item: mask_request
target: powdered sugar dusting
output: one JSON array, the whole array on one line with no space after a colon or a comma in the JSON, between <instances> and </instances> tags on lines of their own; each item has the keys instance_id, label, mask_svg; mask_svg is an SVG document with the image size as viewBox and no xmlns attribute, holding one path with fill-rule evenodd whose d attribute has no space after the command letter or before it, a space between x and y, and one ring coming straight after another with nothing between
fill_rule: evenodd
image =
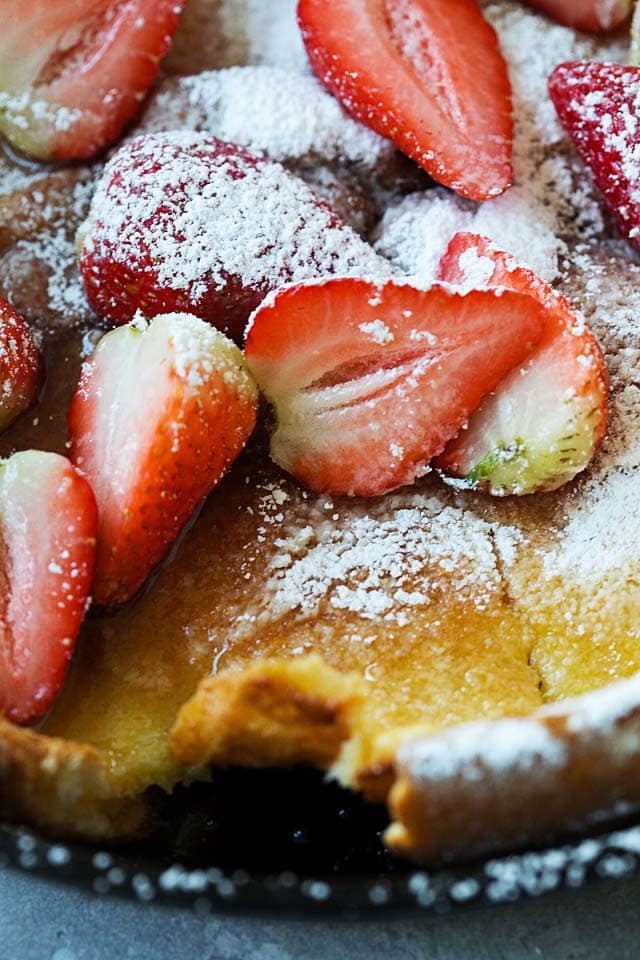
<instances>
[{"instance_id":1,"label":"powdered sugar dusting","mask_svg":"<svg viewBox=\"0 0 640 960\"><path fill-rule=\"evenodd\" d=\"M257 402L257 391L250 375L247 370L240 350L226 337L212 326L191 315L174 313L157 317L154 323L163 326L172 345L175 373L191 387L211 386L217 377L221 377L226 387L249 402ZM132 323L136 326L136 317Z\"/></svg>"},{"instance_id":2,"label":"powdered sugar dusting","mask_svg":"<svg viewBox=\"0 0 640 960\"><path fill-rule=\"evenodd\" d=\"M297 24L296 11L298 0L194 0L188 0L168 58L163 62L163 68L170 73L190 74L206 70L246 64L269 64L300 73L309 73L309 66Z\"/></svg>"},{"instance_id":3,"label":"powdered sugar dusting","mask_svg":"<svg viewBox=\"0 0 640 960\"><path fill-rule=\"evenodd\" d=\"M383 158L393 155L395 151L390 143L349 117L335 98L325 91L314 77L301 76L281 68L262 66L254 66L204 72L194 76L166 79L153 97L139 130L143 132L159 132L177 128L211 133L221 139L240 144L278 161L302 160L310 166L322 163L347 163L372 168Z\"/></svg>"},{"instance_id":4,"label":"powdered sugar dusting","mask_svg":"<svg viewBox=\"0 0 640 960\"><path fill-rule=\"evenodd\" d=\"M592 594L595 588L609 592L608 582L614 574L620 589L628 578L633 584L636 570L640 567L640 519L637 509L637 472L640 465L640 390L637 385L640 375L640 296L638 292L640 268L631 262L617 261L602 255L595 257L584 250L574 258L582 271L573 282L568 281L568 293L579 293L587 319L606 349L612 389L609 430L602 449L587 478L576 494L568 498L564 507L566 521L557 543L549 546L543 556L543 569L548 579L561 578L560 583L572 582Z\"/></svg>"},{"instance_id":5,"label":"powdered sugar dusting","mask_svg":"<svg viewBox=\"0 0 640 960\"><path fill-rule=\"evenodd\" d=\"M52 327L68 326L91 315L78 270L74 228L87 213L94 186L93 176L85 170L68 170L39 176L24 194L16 194L0 202L0 217L4 231L14 235L14 240L0 259L0 280L4 294L28 320Z\"/></svg>"},{"instance_id":6,"label":"powdered sugar dusting","mask_svg":"<svg viewBox=\"0 0 640 960\"><path fill-rule=\"evenodd\" d=\"M471 783L485 781L487 776L498 778L526 771L543 764L546 777L550 771L561 769L570 762L570 750L575 746L560 733L555 735L547 721L548 717L564 719L568 733L588 740L593 737L613 736L618 726L632 713L637 713L640 700L640 675L580 697L542 708L529 718L506 719L463 724L433 735L409 740L399 747L398 759L413 780L425 783L449 780ZM616 739L617 754L638 752L638 737L632 735Z\"/></svg>"},{"instance_id":7,"label":"powdered sugar dusting","mask_svg":"<svg viewBox=\"0 0 640 960\"><path fill-rule=\"evenodd\" d=\"M429 606L438 594L450 594L472 603L479 609L485 609L502 589L500 566L513 558L520 534L506 525L500 528L500 545L496 546L493 525L458 507L446 506L434 496L416 494L409 491L388 496L378 505L354 507L327 517L319 503L310 503L307 521L277 540L278 554L272 563L264 594L271 616L278 617L292 611L304 618L318 615L323 607L352 611L367 620L381 619L401 625L406 624L410 609Z\"/></svg>"},{"instance_id":8,"label":"powdered sugar dusting","mask_svg":"<svg viewBox=\"0 0 640 960\"><path fill-rule=\"evenodd\" d=\"M556 706L544 708L541 712L542 716L567 715L567 729L574 733L592 732L603 735L612 734L617 726L630 714L638 711L640 700L640 673L628 680L623 680L578 698L562 702ZM628 746L636 750L638 745L635 739L628 742Z\"/></svg>"},{"instance_id":9,"label":"powdered sugar dusting","mask_svg":"<svg viewBox=\"0 0 640 960\"><path fill-rule=\"evenodd\" d=\"M392 204L385 213L375 233L374 247L378 253L388 258L406 273L419 278L420 282L428 286L435 281L440 260L444 254L451 239L458 231L470 230L473 217L472 205L442 188L436 188L422 193L414 193Z\"/></svg>"},{"instance_id":10,"label":"powdered sugar dusting","mask_svg":"<svg viewBox=\"0 0 640 960\"><path fill-rule=\"evenodd\" d=\"M566 747L563 741L553 736L544 725L534 720L520 719L506 719L485 723L462 724L431 737L410 741L399 748L398 758L413 779L426 782L459 778L463 781L475 782L484 780L488 773L499 776L518 771L530 770L540 764L557 768L566 760Z\"/></svg>"},{"instance_id":11,"label":"powdered sugar dusting","mask_svg":"<svg viewBox=\"0 0 640 960\"><path fill-rule=\"evenodd\" d=\"M14 128L14 135L19 138L19 131L24 131L34 124L41 124L45 122L54 131L68 131L81 118L82 114L80 108L70 108L63 105L56 106L45 100L37 99L30 90L25 90L19 93L13 94L0 90L0 110L3 115L3 120L6 125Z\"/></svg>"},{"instance_id":12,"label":"powdered sugar dusting","mask_svg":"<svg viewBox=\"0 0 640 960\"><path fill-rule=\"evenodd\" d=\"M296 12L297 8L297 0L271 0L266 4L261 0L222 0L220 14L222 29L230 36L244 35L246 44L245 57L247 63L278 65L297 72L309 72L308 62L298 27Z\"/></svg>"},{"instance_id":13,"label":"powdered sugar dusting","mask_svg":"<svg viewBox=\"0 0 640 960\"><path fill-rule=\"evenodd\" d=\"M90 312L77 267L77 254L74 235L70 235L66 223L56 224L55 220L49 217L45 209L44 216L51 226L36 240L22 242L30 245L30 252L49 268L49 276L47 288L49 307L53 312L65 315L70 311L75 315L85 315ZM71 195L71 205L78 216L87 209L94 187L93 181L77 181Z\"/></svg>"},{"instance_id":14,"label":"powdered sugar dusting","mask_svg":"<svg viewBox=\"0 0 640 960\"><path fill-rule=\"evenodd\" d=\"M3 155L0 149L0 197L10 194L23 189L35 181L43 175L41 170L19 166Z\"/></svg>"}]
</instances>

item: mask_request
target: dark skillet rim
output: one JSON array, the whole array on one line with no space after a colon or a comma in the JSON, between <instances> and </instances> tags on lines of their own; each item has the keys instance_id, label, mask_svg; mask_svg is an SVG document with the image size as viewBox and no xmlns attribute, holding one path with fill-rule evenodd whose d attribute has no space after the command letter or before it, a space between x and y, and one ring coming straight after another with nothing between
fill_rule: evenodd
<instances>
[{"instance_id":1,"label":"dark skillet rim","mask_svg":"<svg viewBox=\"0 0 640 960\"><path fill-rule=\"evenodd\" d=\"M16 868L105 897L114 896L138 901L142 905L157 904L186 908L204 915L213 911L286 909L290 913L363 912L374 915L398 909L415 913L444 913L472 905L486 906L523 900L553 891L576 889L598 880L628 879L640 871L640 821L603 832L541 849L494 857L469 865L427 869L407 867L407 871L325 876L281 871L277 873L222 869L214 866L192 870L127 853L126 849L109 850L89 845L53 842L21 826L0 823L0 868Z\"/></svg>"}]
</instances>

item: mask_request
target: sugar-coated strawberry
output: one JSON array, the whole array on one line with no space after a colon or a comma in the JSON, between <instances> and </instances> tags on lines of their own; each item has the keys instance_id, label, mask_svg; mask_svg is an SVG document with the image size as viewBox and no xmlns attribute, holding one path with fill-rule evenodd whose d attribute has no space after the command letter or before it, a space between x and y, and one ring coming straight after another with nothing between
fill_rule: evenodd
<instances>
[{"instance_id":1,"label":"sugar-coated strawberry","mask_svg":"<svg viewBox=\"0 0 640 960\"><path fill-rule=\"evenodd\" d=\"M117 323L128 322L139 308L148 317L166 312L186 311L207 320L232 337L241 339L249 314L268 292L281 284L329 274L352 275L361 270L367 275L388 276L391 268L351 229L342 224L331 210L305 184L277 163L254 155L241 147L193 131L141 136L124 145L107 166L93 200L89 218L80 231L80 267L88 296L98 313Z\"/></svg>"},{"instance_id":2,"label":"sugar-coated strawberry","mask_svg":"<svg viewBox=\"0 0 640 960\"><path fill-rule=\"evenodd\" d=\"M622 23L630 14L634 0L526 0L529 4L553 17L561 23L573 28L591 32L599 32L613 29Z\"/></svg>"},{"instance_id":3,"label":"sugar-coated strawberry","mask_svg":"<svg viewBox=\"0 0 640 960\"><path fill-rule=\"evenodd\" d=\"M512 170L510 163L512 134L511 95L508 73L494 29L486 22L475 0L350 0L298 0L298 16L306 48L314 73L354 117L388 138L439 182L476 201L498 196L512 184Z\"/></svg>"},{"instance_id":4,"label":"sugar-coated strawberry","mask_svg":"<svg viewBox=\"0 0 640 960\"><path fill-rule=\"evenodd\" d=\"M141 101L156 77L160 59L167 52L185 0L129 0L122 2L107 0L32 0L24 4L11 0L0 0L0 130L16 147L41 159L78 159L90 157L115 139L140 108Z\"/></svg>"},{"instance_id":5,"label":"sugar-coated strawberry","mask_svg":"<svg viewBox=\"0 0 640 960\"><path fill-rule=\"evenodd\" d=\"M640 249L640 116L640 68L610 63L588 62L567 62L556 67L549 79L549 91L560 119L584 161L590 168L621 233Z\"/></svg>"},{"instance_id":6,"label":"sugar-coated strawberry","mask_svg":"<svg viewBox=\"0 0 640 960\"><path fill-rule=\"evenodd\" d=\"M29 406L34 398L38 383L38 352L28 327L24 321L8 302L0 296L0 430L4 429L15 417Z\"/></svg>"},{"instance_id":7,"label":"sugar-coated strawberry","mask_svg":"<svg viewBox=\"0 0 640 960\"><path fill-rule=\"evenodd\" d=\"M281 289L255 312L248 334L245 353L249 369L275 410L276 426L271 438L271 455L276 462L313 490L338 494L377 495L412 482L459 431L482 400L514 366L522 363L542 333L545 310L531 297L504 291L476 291L463 295L443 285L424 291L397 280L378 285L368 281L347 278L315 282Z\"/></svg>"},{"instance_id":8,"label":"sugar-coated strawberry","mask_svg":"<svg viewBox=\"0 0 640 960\"><path fill-rule=\"evenodd\" d=\"M450 443L435 463L444 472L465 480L470 487L485 489L496 495L521 494L554 489L569 481L588 465L603 438L606 427L608 377L601 349L594 335L570 304L531 271L518 265L512 257L481 236L461 233L454 237L440 264L439 279L465 287L500 287L527 293L546 307L546 322L543 337L523 365L512 370L472 416L467 427Z\"/></svg>"},{"instance_id":9,"label":"sugar-coated strawberry","mask_svg":"<svg viewBox=\"0 0 640 960\"><path fill-rule=\"evenodd\" d=\"M0 713L15 723L33 723L48 710L62 685L87 606L94 562L97 513L95 499L88 484L63 456L37 451L15 453L10 459L0 462Z\"/></svg>"},{"instance_id":10,"label":"sugar-coated strawberry","mask_svg":"<svg viewBox=\"0 0 640 960\"><path fill-rule=\"evenodd\" d=\"M100 519L93 597L96 604L109 605L125 601L139 588L152 568L160 561L200 501L213 488L242 449L256 422L257 390L244 365L241 351L214 328L188 314L162 315L149 324L141 318L104 336L85 365L69 413L72 460L90 482L97 498Z\"/></svg>"}]
</instances>

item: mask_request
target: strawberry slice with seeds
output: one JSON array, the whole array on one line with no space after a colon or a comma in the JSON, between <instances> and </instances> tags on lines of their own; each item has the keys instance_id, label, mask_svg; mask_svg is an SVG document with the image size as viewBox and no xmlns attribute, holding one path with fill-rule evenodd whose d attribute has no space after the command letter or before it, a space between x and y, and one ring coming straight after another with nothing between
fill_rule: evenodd
<instances>
[{"instance_id":1,"label":"strawberry slice with seeds","mask_svg":"<svg viewBox=\"0 0 640 960\"><path fill-rule=\"evenodd\" d=\"M585 163L590 169L620 232L640 250L640 165L637 160L640 149L640 68L610 63L586 62L567 62L556 67L549 79L549 91L559 117Z\"/></svg>"},{"instance_id":2,"label":"strawberry slice with seeds","mask_svg":"<svg viewBox=\"0 0 640 960\"><path fill-rule=\"evenodd\" d=\"M630 15L634 0L526 0L530 5L546 13L566 26L589 32L598 32L611 30L618 26Z\"/></svg>"},{"instance_id":3,"label":"strawberry slice with seeds","mask_svg":"<svg viewBox=\"0 0 640 960\"><path fill-rule=\"evenodd\" d=\"M0 712L15 723L33 723L47 711L62 686L87 604L94 562L97 512L94 496L88 484L64 457L50 453L26 450L0 463Z\"/></svg>"},{"instance_id":4,"label":"strawberry slice with seeds","mask_svg":"<svg viewBox=\"0 0 640 960\"><path fill-rule=\"evenodd\" d=\"M511 94L508 72L493 28L485 21L476 0L348 0L299 0L298 16L307 52L315 74L353 116L387 138L441 183L474 200L484 200L502 194L512 183L512 170L510 163L512 133Z\"/></svg>"},{"instance_id":5,"label":"strawberry slice with seeds","mask_svg":"<svg viewBox=\"0 0 640 960\"><path fill-rule=\"evenodd\" d=\"M601 349L594 335L565 299L556 293L531 271L518 265L509 254L498 249L487 238L462 233L454 237L440 264L439 279L464 287L500 287L527 293L547 308L544 334L524 365L513 369L473 415L468 424L437 459L434 464L445 473L464 479L469 486L484 489L496 495L521 494L554 489L569 481L588 465L603 438L606 427L608 377Z\"/></svg>"},{"instance_id":6,"label":"strawberry slice with seeds","mask_svg":"<svg viewBox=\"0 0 640 960\"><path fill-rule=\"evenodd\" d=\"M240 350L219 332L191 315L174 314L158 317L149 325L141 318L104 336L85 365L69 413L72 460L88 479L96 495L100 516L93 595L96 603L103 605L123 602L137 591L153 567L160 561L200 501L212 489L242 449L255 424L257 401L256 387L247 372Z\"/></svg>"},{"instance_id":7,"label":"strawberry slice with seeds","mask_svg":"<svg viewBox=\"0 0 640 960\"><path fill-rule=\"evenodd\" d=\"M73 0L32 0L22 4L1 0L2 33L0 63L0 130L16 147L41 159L78 159L90 157L115 139L140 108L141 101L156 77L160 60L168 49L185 0Z\"/></svg>"},{"instance_id":8,"label":"strawberry slice with seeds","mask_svg":"<svg viewBox=\"0 0 640 960\"><path fill-rule=\"evenodd\" d=\"M457 433L482 400L513 367L525 359L541 335L544 324L544 308L529 296L504 291L474 291L464 296L442 285L425 291L396 280L379 286L365 280L342 278L283 288L256 311L248 334L245 353L248 367L275 410L276 426L271 438L271 458L312 490L337 494L377 495L413 481Z\"/></svg>"},{"instance_id":9,"label":"strawberry slice with seeds","mask_svg":"<svg viewBox=\"0 0 640 960\"><path fill-rule=\"evenodd\" d=\"M0 297L0 430L4 429L11 421L31 404L37 391L39 362L38 352L28 327L24 321L7 301Z\"/></svg>"},{"instance_id":10,"label":"strawberry slice with seeds","mask_svg":"<svg viewBox=\"0 0 640 960\"><path fill-rule=\"evenodd\" d=\"M92 202L89 218L80 231L80 267L88 297L98 313L116 323L128 322L139 308L147 316L176 311L190 312L208 321L239 341L249 315L267 293L281 284L329 274L387 276L392 272L388 264L301 181L275 162L254 155L241 147L198 133L176 132L138 137L124 146L107 166Z\"/></svg>"}]
</instances>

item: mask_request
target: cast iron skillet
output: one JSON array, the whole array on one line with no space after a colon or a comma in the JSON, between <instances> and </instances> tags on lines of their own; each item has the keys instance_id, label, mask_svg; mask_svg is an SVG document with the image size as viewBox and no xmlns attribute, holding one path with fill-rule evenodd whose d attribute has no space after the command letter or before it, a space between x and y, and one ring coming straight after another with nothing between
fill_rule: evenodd
<instances>
[{"instance_id":1,"label":"cast iron skillet","mask_svg":"<svg viewBox=\"0 0 640 960\"><path fill-rule=\"evenodd\" d=\"M418 869L391 856L380 841L389 817L385 808L366 805L360 798L325 781L316 771L256 771L239 770L216 775L214 783L178 789L171 798L159 799L166 826L145 842L108 850L79 844L68 845L44 840L19 827L0 824L0 865L8 863L81 886L98 894L124 895L145 902L176 904L204 913L222 908L282 908L306 911L398 908L444 911L466 904L512 901L563 887L578 887L596 877L626 877L638 871L640 863L640 826L637 822L607 824L607 829L545 849L531 850L455 868Z\"/></svg>"}]
</instances>

